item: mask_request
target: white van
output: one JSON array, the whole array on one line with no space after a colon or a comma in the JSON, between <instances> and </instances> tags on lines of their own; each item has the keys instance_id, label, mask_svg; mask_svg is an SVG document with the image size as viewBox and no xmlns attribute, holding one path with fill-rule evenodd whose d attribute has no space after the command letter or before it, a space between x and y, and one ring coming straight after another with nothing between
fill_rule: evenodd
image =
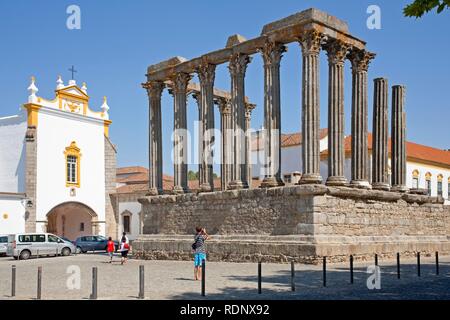
<instances>
[{"instance_id":1,"label":"white van","mask_svg":"<svg viewBox=\"0 0 450 320\"><path fill-rule=\"evenodd\" d=\"M33 256L57 256L59 255L68 256L72 253L75 253L76 249L74 245L66 241L55 235L46 233L25 233L21 234L17 234L8 236L8 240L7 255L16 259L26 260Z\"/></svg>"},{"instance_id":2,"label":"white van","mask_svg":"<svg viewBox=\"0 0 450 320\"><path fill-rule=\"evenodd\" d=\"M5 256L7 252L8 236L9 235L0 235L0 256Z\"/></svg>"}]
</instances>

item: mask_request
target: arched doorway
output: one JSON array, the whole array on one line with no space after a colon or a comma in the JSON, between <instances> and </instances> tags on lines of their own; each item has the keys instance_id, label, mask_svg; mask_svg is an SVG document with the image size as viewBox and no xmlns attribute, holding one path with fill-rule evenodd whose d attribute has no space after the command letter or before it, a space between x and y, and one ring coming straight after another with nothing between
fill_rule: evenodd
<instances>
[{"instance_id":1,"label":"arched doorway","mask_svg":"<svg viewBox=\"0 0 450 320\"><path fill-rule=\"evenodd\" d=\"M97 226L97 214L90 208L82 203L74 202L67 202L54 207L47 215L47 232L50 233L73 240L81 236L90 235L95 235L98 233Z\"/></svg>"}]
</instances>

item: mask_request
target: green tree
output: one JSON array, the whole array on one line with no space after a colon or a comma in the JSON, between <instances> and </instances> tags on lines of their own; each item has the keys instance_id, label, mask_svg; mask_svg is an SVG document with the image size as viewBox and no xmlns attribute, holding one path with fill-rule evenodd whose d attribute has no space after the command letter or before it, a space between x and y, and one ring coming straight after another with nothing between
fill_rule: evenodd
<instances>
[{"instance_id":1,"label":"green tree","mask_svg":"<svg viewBox=\"0 0 450 320\"><path fill-rule=\"evenodd\" d=\"M450 0L415 0L414 2L406 6L403 10L404 15L407 17L414 17L418 18L422 17L426 13L427 13L437 7L437 14L441 13L445 9L450 9Z\"/></svg>"},{"instance_id":2,"label":"green tree","mask_svg":"<svg viewBox=\"0 0 450 320\"><path fill-rule=\"evenodd\" d=\"M191 170L189 170L188 173L188 179L189 181L193 180L197 180L199 177L198 172L195 172Z\"/></svg>"}]
</instances>

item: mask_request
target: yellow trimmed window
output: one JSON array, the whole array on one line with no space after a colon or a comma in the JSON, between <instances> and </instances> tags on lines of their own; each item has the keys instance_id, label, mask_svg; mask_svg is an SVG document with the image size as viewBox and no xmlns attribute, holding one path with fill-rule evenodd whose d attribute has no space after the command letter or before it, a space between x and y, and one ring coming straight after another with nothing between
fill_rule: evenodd
<instances>
[{"instance_id":1,"label":"yellow trimmed window","mask_svg":"<svg viewBox=\"0 0 450 320\"><path fill-rule=\"evenodd\" d=\"M443 180L443 175L441 174L440 173L437 177L437 195L439 196L443 196L443 190L442 186Z\"/></svg>"},{"instance_id":2,"label":"yellow trimmed window","mask_svg":"<svg viewBox=\"0 0 450 320\"><path fill-rule=\"evenodd\" d=\"M417 169L413 171L412 184L412 188L414 189L418 189L419 187L419 172Z\"/></svg>"},{"instance_id":3,"label":"yellow trimmed window","mask_svg":"<svg viewBox=\"0 0 450 320\"><path fill-rule=\"evenodd\" d=\"M427 172L425 176L426 182L426 186L428 193L429 196L431 196L431 176L432 176L430 172Z\"/></svg>"},{"instance_id":4,"label":"yellow trimmed window","mask_svg":"<svg viewBox=\"0 0 450 320\"><path fill-rule=\"evenodd\" d=\"M80 166L81 154L80 149L77 145L76 142L72 142L70 146L66 148L64 153L66 161L66 187L80 187Z\"/></svg>"}]
</instances>

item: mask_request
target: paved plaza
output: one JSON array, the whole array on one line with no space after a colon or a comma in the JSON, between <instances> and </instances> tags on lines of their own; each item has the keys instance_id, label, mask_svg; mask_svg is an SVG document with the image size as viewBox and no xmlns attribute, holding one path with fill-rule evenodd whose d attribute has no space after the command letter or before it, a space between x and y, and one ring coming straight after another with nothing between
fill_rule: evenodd
<instances>
[{"instance_id":1,"label":"paved plaza","mask_svg":"<svg viewBox=\"0 0 450 320\"><path fill-rule=\"evenodd\" d=\"M108 256L101 254L85 254L71 257L54 257L17 261L7 258L0 258L0 299L35 299L37 290L37 274L38 266L42 266L42 299L89 299L91 291L92 267L98 267L98 299L137 299L139 284L139 265L145 265L145 299L222 299L228 300L239 299L379 299L450 299L450 257L440 257L440 276L435 275L434 257L421 257L421 277L417 276L416 259L402 260L401 279L397 279L395 261L385 261L381 258L379 262L381 270L381 290L369 290L365 284L369 275L365 272L369 263L355 262L354 285L349 284L349 264L328 264L327 269L327 288L322 287L322 266L296 265L296 291L291 293L290 280L290 264L263 264L262 268L263 280L261 296L257 290L257 263L238 263L210 262L207 266L206 298L200 296L201 282L193 280L193 263L188 261L155 261L129 260L128 264L121 266L117 256L113 264L106 263ZM68 267L81 270L80 288L69 290L67 283L74 285ZM17 265L17 277L16 298L11 297L11 265Z\"/></svg>"}]
</instances>

